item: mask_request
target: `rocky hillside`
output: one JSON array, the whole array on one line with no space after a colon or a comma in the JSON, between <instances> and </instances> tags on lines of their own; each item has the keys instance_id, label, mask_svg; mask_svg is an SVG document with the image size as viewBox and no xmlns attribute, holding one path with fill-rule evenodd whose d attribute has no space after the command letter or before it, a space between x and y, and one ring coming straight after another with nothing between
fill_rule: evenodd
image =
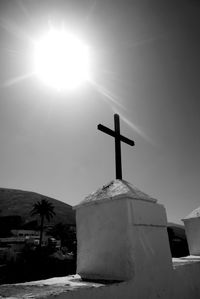
<instances>
[{"instance_id":1,"label":"rocky hillside","mask_svg":"<svg viewBox=\"0 0 200 299\"><path fill-rule=\"evenodd\" d=\"M52 220L51 219L51 224L53 224L61 222L67 224L75 224L75 212L73 211L71 206L65 203L55 199L33 192L4 188L0 188L0 217L11 216L20 216L25 224L35 219L29 215L34 203L43 199L47 200L53 204L55 208L54 210L56 214ZM37 220L37 217L34 218Z\"/></svg>"}]
</instances>

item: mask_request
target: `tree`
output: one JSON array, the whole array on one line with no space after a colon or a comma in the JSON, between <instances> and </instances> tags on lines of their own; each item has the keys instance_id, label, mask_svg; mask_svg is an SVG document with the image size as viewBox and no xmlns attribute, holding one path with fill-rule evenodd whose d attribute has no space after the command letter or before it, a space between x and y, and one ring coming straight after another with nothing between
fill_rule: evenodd
<instances>
[{"instance_id":1,"label":"tree","mask_svg":"<svg viewBox=\"0 0 200 299\"><path fill-rule=\"evenodd\" d=\"M39 247L41 248L43 232L44 228L44 219L46 218L48 222L55 215L54 208L53 204L48 201L49 200L43 199L42 200L37 202L33 204L33 208L30 213L31 215L32 216L39 215L41 219L40 230L40 236Z\"/></svg>"},{"instance_id":2,"label":"tree","mask_svg":"<svg viewBox=\"0 0 200 299\"><path fill-rule=\"evenodd\" d=\"M68 224L60 223L56 223L49 231L49 232L54 238L62 240L61 241L61 246L67 246L70 251L72 251L74 246L74 242L76 242L76 231L74 226Z\"/></svg>"}]
</instances>

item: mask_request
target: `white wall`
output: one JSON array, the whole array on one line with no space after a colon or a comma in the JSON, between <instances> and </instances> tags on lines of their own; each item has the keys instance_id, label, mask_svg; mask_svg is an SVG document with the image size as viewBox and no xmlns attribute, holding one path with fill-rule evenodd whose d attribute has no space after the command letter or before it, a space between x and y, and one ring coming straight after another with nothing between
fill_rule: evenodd
<instances>
[{"instance_id":1,"label":"white wall","mask_svg":"<svg viewBox=\"0 0 200 299\"><path fill-rule=\"evenodd\" d=\"M128 220L127 207L125 202L120 200L115 201L105 202L95 205L83 206L76 211L77 227L77 240L78 244L77 263L77 271L82 277L95 280L96 279L126 280L133 275L132 270L133 268L131 256L131 247L128 228Z\"/></svg>"},{"instance_id":2,"label":"white wall","mask_svg":"<svg viewBox=\"0 0 200 299\"><path fill-rule=\"evenodd\" d=\"M189 249L191 255L200 255L200 217L196 217L198 218L183 219L187 238Z\"/></svg>"},{"instance_id":3,"label":"white wall","mask_svg":"<svg viewBox=\"0 0 200 299\"><path fill-rule=\"evenodd\" d=\"M181 259L176 259L176 266L171 273L171 277L167 279L164 271L158 274L164 278L162 280L158 279L158 276L150 276L147 269L145 276L138 277L127 282L116 283L112 284L100 285L88 282L82 283L75 278L66 277L65 280L66 285L69 284L68 288L62 291L58 291L63 288L59 281L59 277L53 288L53 286L48 286L48 280L38 283L38 286L43 286L44 290L38 298L55 299L158 299L200 299L200 256L198 261L187 262L189 261ZM26 292L19 294L24 296L32 294L34 299L34 293L31 293L30 282L29 287L25 286ZM19 291L21 286L17 285L15 296ZM34 282L33 289L36 293L36 288L37 282ZM45 282L46 284L46 292L45 289ZM64 278L60 278L61 281Z\"/></svg>"}]
</instances>

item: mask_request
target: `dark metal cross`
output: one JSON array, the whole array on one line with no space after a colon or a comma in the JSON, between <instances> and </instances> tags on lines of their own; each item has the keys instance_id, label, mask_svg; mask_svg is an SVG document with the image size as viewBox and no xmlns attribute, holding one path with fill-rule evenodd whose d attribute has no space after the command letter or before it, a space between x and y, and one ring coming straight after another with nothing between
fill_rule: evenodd
<instances>
[{"instance_id":1,"label":"dark metal cross","mask_svg":"<svg viewBox=\"0 0 200 299\"><path fill-rule=\"evenodd\" d=\"M115 154L116 172L116 179L118 179L122 180L122 172L121 153L121 141L130 145L130 146L134 146L135 142L127 138L122 135L120 135L120 119L118 114L114 114L114 131L108 128L101 124L100 124L97 126L98 130L99 130L115 138Z\"/></svg>"}]
</instances>

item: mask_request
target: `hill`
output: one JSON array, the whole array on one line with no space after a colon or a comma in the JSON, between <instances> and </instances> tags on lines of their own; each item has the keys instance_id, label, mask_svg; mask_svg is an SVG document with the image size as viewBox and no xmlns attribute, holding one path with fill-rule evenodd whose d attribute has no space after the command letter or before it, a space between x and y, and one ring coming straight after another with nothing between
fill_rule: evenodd
<instances>
[{"instance_id":1,"label":"hill","mask_svg":"<svg viewBox=\"0 0 200 299\"><path fill-rule=\"evenodd\" d=\"M35 202L45 199L52 203L55 208L54 210L56 214L52 220L51 219L51 224L55 224L61 222L66 224L70 224L75 225L75 213L70 205L55 199L33 192L18 190L14 189L0 188L0 217L11 216L20 216L24 223L27 223L37 219L37 217L31 217L30 212L32 209Z\"/></svg>"}]
</instances>

